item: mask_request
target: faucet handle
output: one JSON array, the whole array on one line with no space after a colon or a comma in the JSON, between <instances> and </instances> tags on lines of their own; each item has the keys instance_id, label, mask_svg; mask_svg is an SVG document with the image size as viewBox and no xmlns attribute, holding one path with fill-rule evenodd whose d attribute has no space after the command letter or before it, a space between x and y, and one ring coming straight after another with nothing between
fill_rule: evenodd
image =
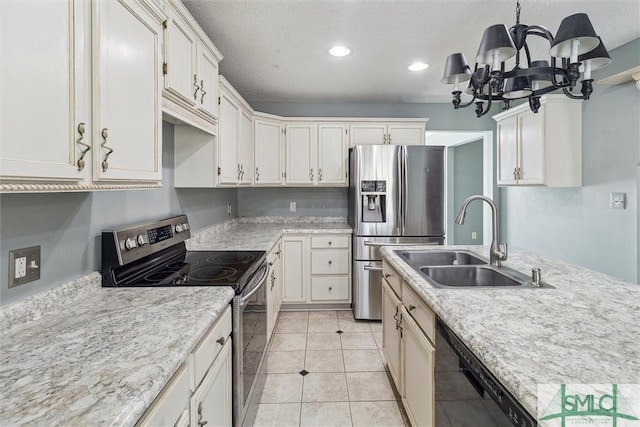
<instances>
[{"instance_id":1,"label":"faucet handle","mask_svg":"<svg viewBox=\"0 0 640 427\"><path fill-rule=\"evenodd\" d=\"M498 251L500 252L499 256L500 260L504 261L507 260L508 252L508 247L507 243L501 243L503 244L498 244Z\"/></svg>"}]
</instances>

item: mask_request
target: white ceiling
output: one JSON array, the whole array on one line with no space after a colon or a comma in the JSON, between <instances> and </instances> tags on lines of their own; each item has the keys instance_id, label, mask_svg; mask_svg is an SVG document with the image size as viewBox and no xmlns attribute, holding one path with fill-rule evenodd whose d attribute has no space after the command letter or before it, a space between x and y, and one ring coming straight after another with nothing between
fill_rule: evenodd
<instances>
[{"instance_id":1,"label":"white ceiling","mask_svg":"<svg viewBox=\"0 0 640 427\"><path fill-rule=\"evenodd\" d=\"M439 82L446 57L449 53L462 52L472 62L484 29L493 24L503 23L509 27L515 23L515 0L423 0L419 1L329 0L182 0L225 57L220 66L220 71L249 102L289 101L310 102L377 102L400 103L425 102L450 102L452 87ZM521 22L530 25L543 25L555 34L563 17L580 12L587 13L608 51L640 36L640 0L522 0ZM337 42L352 48L352 55L342 58L328 56L327 50ZM414 73L407 70L408 65L418 59L432 65L426 71ZM543 39L535 38L532 49L545 56L549 45Z\"/></svg>"}]
</instances>

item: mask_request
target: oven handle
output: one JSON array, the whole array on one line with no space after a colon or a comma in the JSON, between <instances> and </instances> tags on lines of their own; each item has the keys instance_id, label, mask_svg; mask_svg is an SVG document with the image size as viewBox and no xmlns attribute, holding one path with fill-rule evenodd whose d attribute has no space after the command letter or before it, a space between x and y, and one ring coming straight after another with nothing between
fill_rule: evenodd
<instances>
[{"instance_id":1,"label":"oven handle","mask_svg":"<svg viewBox=\"0 0 640 427\"><path fill-rule=\"evenodd\" d=\"M263 276L259 279L259 284L254 287L249 293L242 298L240 299L239 306L242 307L246 305L247 303L259 290L267 281L268 272L269 270L268 266L264 263L264 271Z\"/></svg>"}]
</instances>

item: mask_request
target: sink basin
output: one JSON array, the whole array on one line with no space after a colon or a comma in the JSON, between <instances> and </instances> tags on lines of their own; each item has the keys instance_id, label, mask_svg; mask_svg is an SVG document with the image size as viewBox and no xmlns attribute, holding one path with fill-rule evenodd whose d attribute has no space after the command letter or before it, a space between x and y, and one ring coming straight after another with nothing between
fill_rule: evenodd
<instances>
[{"instance_id":1,"label":"sink basin","mask_svg":"<svg viewBox=\"0 0 640 427\"><path fill-rule=\"evenodd\" d=\"M493 267L486 265L475 265L473 266L435 267L423 267L419 269L421 271L439 285L449 287L504 287L502 286L512 287L525 286L528 282L522 278L517 279L499 271Z\"/></svg>"},{"instance_id":2,"label":"sink basin","mask_svg":"<svg viewBox=\"0 0 640 427\"><path fill-rule=\"evenodd\" d=\"M483 258L468 250L398 250L393 251L416 271L420 273L432 286L439 288L502 288L506 289L521 288L537 288L532 285L530 277L508 267L498 267L491 265ZM542 282L541 288L552 288L554 287Z\"/></svg>"},{"instance_id":3,"label":"sink basin","mask_svg":"<svg viewBox=\"0 0 640 427\"><path fill-rule=\"evenodd\" d=\"M394 251L415 267L430 266L465 265L475 265L488 264L488 262L471 252L463 250L449 251L432 250L428 251Z\"/></svg>"}]
</instances>

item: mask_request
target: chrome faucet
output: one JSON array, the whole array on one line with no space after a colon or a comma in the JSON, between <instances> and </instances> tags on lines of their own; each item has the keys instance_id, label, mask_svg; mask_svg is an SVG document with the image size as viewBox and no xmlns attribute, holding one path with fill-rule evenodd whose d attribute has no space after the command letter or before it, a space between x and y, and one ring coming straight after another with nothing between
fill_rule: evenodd
<instances>
[{"instance_id":1,"label":"chrome faucet","mask_svg":"<svg viewBox=\"0 0 640 427\"><path fill-rule=\"evenodd\" d=\"M474 200L482 200L488 203L491 208L492 214L492 225L493 229L492 240L490 248L490 264L496 266L500 266L502 261L507 259L508 250L506 242L502 244L498 243L498 217L497 208L492 199L482 195L474 195L469 197L464 201L456 218L455 222L460 225L464 224L467 208L470 202Z\"/></svg>"}]
</instances>

